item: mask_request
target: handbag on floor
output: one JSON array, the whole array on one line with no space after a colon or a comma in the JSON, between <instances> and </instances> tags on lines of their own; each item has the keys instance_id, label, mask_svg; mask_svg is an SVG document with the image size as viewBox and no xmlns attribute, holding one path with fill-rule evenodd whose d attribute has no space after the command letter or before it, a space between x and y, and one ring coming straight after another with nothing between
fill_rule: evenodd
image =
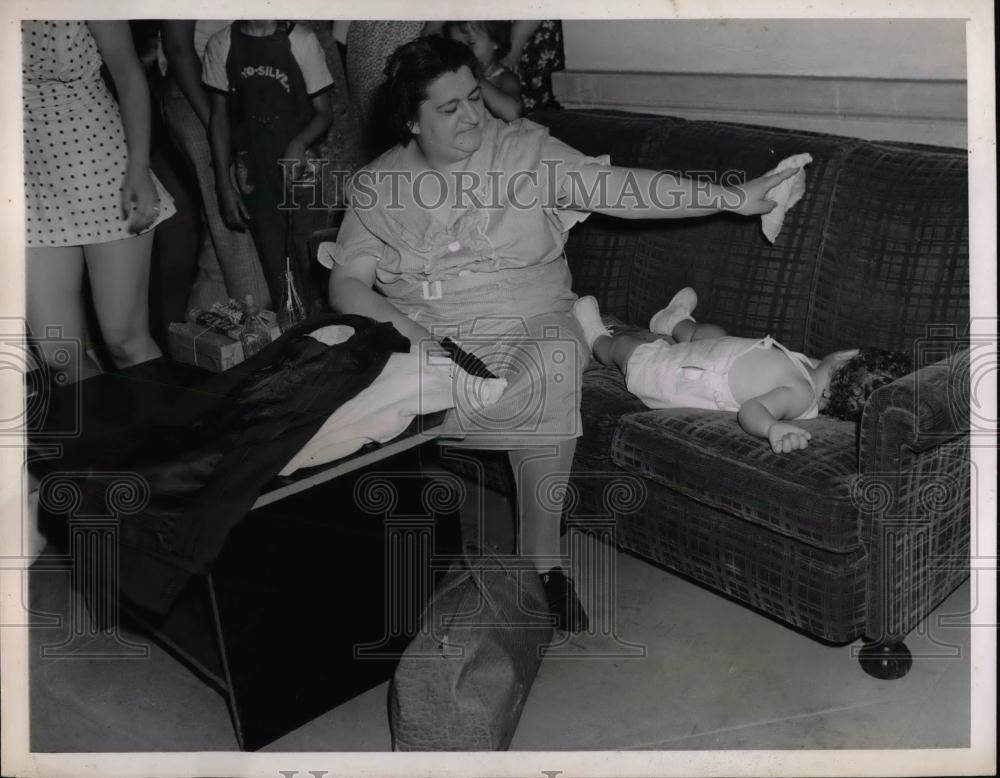
<instances>
[{"instance_id":1,"label":"handbag on floor","mask_svg":"<svg viewBox=\"0 0 1000 778\"><path fill-rule=\"evenodd\" d=\"M395 751L458 751L507 750L511 741L545 649L552 637L553 625L535 566L518 559L485 554L456 564L448 571L421 617L420 631L403 653L394 675L389 696L392 739Z\"/></svg>"}]
</instances>

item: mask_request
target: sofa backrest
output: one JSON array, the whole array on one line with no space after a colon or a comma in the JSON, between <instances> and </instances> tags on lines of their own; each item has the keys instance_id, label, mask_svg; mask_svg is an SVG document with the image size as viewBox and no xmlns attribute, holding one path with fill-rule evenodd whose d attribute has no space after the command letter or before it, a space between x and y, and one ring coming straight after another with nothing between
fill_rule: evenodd
<instances>
[{"instance_id":1,"label":"sofa backrest","mask_svg":"<svg viewBox=\"0 0 1000 778\"><path fill-rule=\"evenodd\" d=\"M759 219L720 214L700 218L633 221L595 215L574 228L566 247L577 293L595 295L605 311L642 326L682 286L692 286L700 293L696 319L718 323L734 334L754 336L772 335L787 346L819 357L833 349L863 344L906 349L933 324L968 322L968 222L965 151L885 143L783 129L605 111L569 110L540 112L530 118L548 125L554 136L591 155L610 153L612 163L705 176L721 182L732 170L743 179L757 177L791 154L809 152L814 160L806 169L806 195L788 214L774 245L763 236Z\"/></svg>"},{"instance_id":2,"label":"sofa backrest","mask_svg":"<svg viewBox=\"0 0 1000 778\"><path fill-rule=\"evenodd\" d=\"M916 340L929 334L929 329L955 325L962 334L970 321L967 151L895 144L859 143L850 152L840 172L815 281L805 347L808 353L819 355L854 344L910 350Z\"/></svg>"}]
</instances>

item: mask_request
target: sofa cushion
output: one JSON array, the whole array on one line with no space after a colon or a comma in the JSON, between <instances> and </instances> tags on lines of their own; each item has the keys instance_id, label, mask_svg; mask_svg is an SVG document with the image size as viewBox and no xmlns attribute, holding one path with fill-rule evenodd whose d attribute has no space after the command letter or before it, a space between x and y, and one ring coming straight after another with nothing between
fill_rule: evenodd
<instances>
[{"instance_id":1,"label":"sofa cushion","mask_svg":"<svg viewBox=\"0 0 1000 778\"><path fill-rule=\"evenodd\" d=\"M573 469L608 469L612 466L611 453L612 442L620 419L623 415L643 411L647 407L626 389L621 372L615 368L604 367L594 360L584 372L581 411L583 423L583 436L578 440Z\"/></svg>"},{"instance_id":2,"label":"sofa cushion","mask_svg":"<svg viewBox=\"0 0 1000 778\"><path fill-rule=\"evenodd\" d=\"M814 161L806 167L806 193L789 213L773 246L762 234L760 220L726 213L706 217L659 221L656 230L640 234L631 278L627 319L643 325L680 287L693 286L700 296L695 319L718 323L732 333L743 336L771 335L792 349L803 349L809 301L832 195L841 163L855 141L812 133L759 128L712 122L689 122L671 127L664 156L658 167L692 176L705 175L719 183L734 175L743 180L759 176L790 155L809 152Z\"/></svg>"},{"instance_id":3,"label":"sofa cushion","mask_svg":"<svg viewBox=\"0 0 1000 778\"><path fill-rule=\"evenodd\" d=\"M818 547L833 551L848 551L860 545L858 513L851 499L851 484L857 473L856 425L824 417L799 423L813 434L808 449L785 455L774 454L765 440L748 435L739 427L735 414L680 408L632 413L621 418L612 446L612 461L624 469L675 490L702 503Z\"/></svg>"},{"instance_id":4,"label":"sofa cushion","mask_svg":"<svg viewBox=\"0 0 1000 778\"><path fill-rule=\"evenodd\" d=\"M929 326L960 325L960 332L969 321L969 264L967 155L964 151L886 144L865 143L854 149L845 161L833 200L807 331L806 352L817 357L838 349L864 345L910 350L915 339L928 335Z\"/></svg>"}]
</instances>

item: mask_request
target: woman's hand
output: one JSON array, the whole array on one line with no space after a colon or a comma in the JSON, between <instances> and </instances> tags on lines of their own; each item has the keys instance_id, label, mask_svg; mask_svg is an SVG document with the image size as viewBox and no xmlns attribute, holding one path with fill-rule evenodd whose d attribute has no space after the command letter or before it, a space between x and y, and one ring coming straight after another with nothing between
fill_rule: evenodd
<instances>
[{"instance_id":1,"label":"woman's hand","mask_svg":"<svg viewBox=\"0 0 1000 778\"><path fill-rule=\"evenodd\" d=\"M240 195L228 181L225 185L218 187L220 210L223 220L230 229L241 232L245 230L250 217L246 207Z\"/></svg>"},{"instance_id":2,"label":"woman's hand","mask_svg":"<svg viewBox=\"0 0 1000 778\"><path fill-rule=\"evenodd\" d=\"M795 450L805 449L808 445L811 435L808 431L789 423L778 421L771 425L768 431L767 436L772 449L776 453L789 453Z\"/></svg>"},{"instance_id":3,"label":"woman's hand","mask_svg":"<svg viewBox=\"0 0 1000 778\"><path fill-rule=\"evenodd\" d=\"M776 203L764 198L767 193L783 181L795 175L802 168L792 168L778 173L754 179L741 186L729 187L726 197L726 209L735 213L746 216L760 215L768 213L776 207Z\"/></svg>"},{"instance_id":4,"label":"woman's hand","mask_svg":"<svg viewBox=\"0 0 1000 778\"><path fill-rule=\"evenodd\" d=\"M143 232L153 225L159 214L160 206L158 193L153 183L149 169L128 165L122 190L122 207L123 217L126 221L126 229L133 234Z\"/></svg>"}]
</instances>

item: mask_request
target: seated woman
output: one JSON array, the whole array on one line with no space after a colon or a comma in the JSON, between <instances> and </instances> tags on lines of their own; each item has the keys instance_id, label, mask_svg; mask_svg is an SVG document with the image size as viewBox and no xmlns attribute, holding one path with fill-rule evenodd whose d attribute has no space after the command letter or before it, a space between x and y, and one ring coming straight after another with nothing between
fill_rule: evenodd
<instances>
[{"instance_id":1,"label":"seated woman","mask_svg":"<svg viewBox=\"0 0 1000 778\"><path fill-rule=\"evenodd\" d=\"M519 553L532 561L540 575L558 628L572 632L585 630L589 621L564 570L560 546L561 510L580 430L580 379L589 356L587 342L571 311L575 298L564 250L568 230L591 210L627 218L656 218L706 215L725 209L745 215L763 214L774 206L763 195L794 171L788 171L732 188L716 187L653 171L613 167L553 139L544 127L523 119L508 124L487 114L483 101L479 62L466 46L438 36L420 38L397 49L388 62L386 86L397 144L360 172L335 247L319 260L332 265L329 292L332 308L390 322L418 348L450 338L509 383L498 403L489 407L459 397L446 425L469 448L508 450L518 493ZM650 196L621 196L627 188Z\"/></svg>"}]
</instances>

